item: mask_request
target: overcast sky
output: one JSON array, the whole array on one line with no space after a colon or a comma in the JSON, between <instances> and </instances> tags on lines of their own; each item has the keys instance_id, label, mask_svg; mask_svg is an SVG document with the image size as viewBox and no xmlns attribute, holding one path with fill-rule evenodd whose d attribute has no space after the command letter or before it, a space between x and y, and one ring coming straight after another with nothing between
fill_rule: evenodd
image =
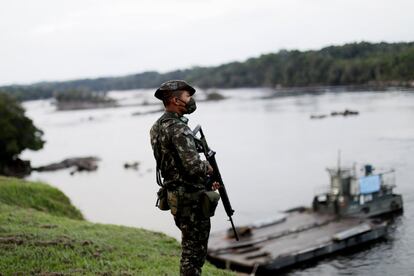
<instances>
[{"instance_id":1,"label":"overcast sky","mask_svg":"<svg viewBox=\"0 0 414 276\"><path fill-rule=\"evenodd\" d=\"M381 42L414 41L414 0L256 0L252 1L236 0L38 0L34 1L14 0L0 0L0 85L15 83L28 83L51 80L64 80L88 77L115 76L153 70L164 72L176 69L183 69L198 65L202 66L217 65L231 61L238 61L283 49L317 49L325 46L360 41Z\"/></svg>"}]
</instances>

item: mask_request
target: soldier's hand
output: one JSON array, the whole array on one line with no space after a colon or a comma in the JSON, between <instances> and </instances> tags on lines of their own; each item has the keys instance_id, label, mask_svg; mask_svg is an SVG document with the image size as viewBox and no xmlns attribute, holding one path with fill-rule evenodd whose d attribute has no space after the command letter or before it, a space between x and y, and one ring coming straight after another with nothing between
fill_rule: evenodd
<instances>
[{"instance_id":1,"label":"soldier's hand","mask_svg":"<svg viewBox=\"0 0 414 276\"><path fill-rule=\"evenodd\" d=\"M207 164L207 175L212 175L213 171L213 169L211 165L209 164Z\"/></svg>"},{"instance_id":2,"label":"soldier's hand","mask_svg":"<svg viewBox=\"0 0 414 276\"><path fill-rule=\"evenodd\" d=\"M220 187L220 186L219 182L215 181L212 185L212 191L215 191L219 189Z\"/></svg>"}]
</instances>

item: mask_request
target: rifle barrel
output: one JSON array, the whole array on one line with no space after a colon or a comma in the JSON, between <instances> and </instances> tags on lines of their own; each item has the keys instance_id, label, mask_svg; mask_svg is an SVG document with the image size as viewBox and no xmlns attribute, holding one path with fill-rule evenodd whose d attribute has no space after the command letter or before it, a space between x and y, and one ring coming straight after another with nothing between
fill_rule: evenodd
<instances>
[{"instance_id":1,"label":"rifle barrel","mask_svg":"<svg viewBox=\"0 0 414 276\"><path fill-rule=\"evenodd\" d=\"M238 234L235 227L231 216L229 216L229 220L231 224L235 237L236 241L240 241L239 240Z\"/></svg>"},{"instance_id":2,"label":"rifle barrel","mask_svg":"<svg viewBox=\"0 0 414 276\"><path fill-rule=\"evenodd\" d=\"M236 241L239 241L238 233L237 232L232 219L232 216L234 212L227 194L227 192L220 173L215 156L216 153L212 150L209 147L201 127L199 124L193 131L194 137L198 133L200 133L200 138L196 138L196 141L198 141L207 160L213 169L213 173L212 180L216 181L220 184L220 188L218 189L225 211L228 217L232 227Z\"/></svg>"}]
</instances>

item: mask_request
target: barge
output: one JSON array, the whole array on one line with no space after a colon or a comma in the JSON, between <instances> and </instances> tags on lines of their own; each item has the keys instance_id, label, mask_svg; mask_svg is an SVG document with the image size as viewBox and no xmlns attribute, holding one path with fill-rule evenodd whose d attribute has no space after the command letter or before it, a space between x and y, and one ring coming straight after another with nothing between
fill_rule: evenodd
<instances>
[{"instance_id":1,"label":"barge","mask_svg":"<svg viewBox=\"0 0 414 276\"><path fill-rule=\"evenodd\" d=\"M402 196L392 192L395 186L395 171L391 170L374 173L375 169L370 165L366 165L358 171L355 165L351 168L341 168L338 164L338 168L327 168L330 175L330 185L327 192L316 195L313 199L311 207L298 207L283 212L279 218L266 222L253 224L237 228L241 241L234 241L231 231L225 231L212 234L209 241L208 260L219 267L260 275L267 274L272 274L280 270L285 270L304 263L317 260L332 254L351 248L362 248L370 243L386 238L391 221L390 218L395 214L401 214L403 210Z\"/></svg>"}]
</instances>

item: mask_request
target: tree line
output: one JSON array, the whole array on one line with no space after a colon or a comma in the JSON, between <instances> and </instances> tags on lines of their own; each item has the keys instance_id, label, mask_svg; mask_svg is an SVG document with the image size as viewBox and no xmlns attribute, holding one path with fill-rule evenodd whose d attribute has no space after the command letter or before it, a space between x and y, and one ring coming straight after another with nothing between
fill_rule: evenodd
<instances>
[{"instance_id":1,"label":"tree line","mask_svg":"<svg viewBox=\"0 0 414 276\"><path fill-rule=\"evenodd\" d=\"M414 42L404 43L375 43L361 42L347 44L340 46L331 46L316 50L303 51L293 50L282 50L276 53L265 54L254 58L250 58L243 62L234 62L212 67L196 67L168 72L163 74L153 71L119 77L110 77L91 79L83 79L61 82L46 82L23 86L17 85L0 87L0 92L12 94L20 100L48 98L62 91L73 90L96 91L125 90L143 88L156 88L163 82L170 79L184 79L201 88L276 87L358 85L381 85L414 86Z\"/></svg>"}]
</instances>

